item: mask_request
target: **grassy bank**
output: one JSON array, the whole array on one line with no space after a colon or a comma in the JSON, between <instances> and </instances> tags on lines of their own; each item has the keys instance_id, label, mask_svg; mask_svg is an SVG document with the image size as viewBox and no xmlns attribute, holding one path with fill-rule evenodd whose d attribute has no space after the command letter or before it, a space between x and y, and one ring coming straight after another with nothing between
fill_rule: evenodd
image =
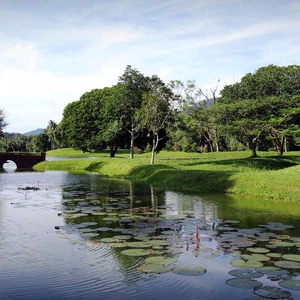
<instances>
[{"instance_id":1,"label":"grassy bank","mask_svg":"<svg viewBox=\"0 0 300 300\"><path fill-rule=\"evenodd\" d=\"M201 153L168 152L163 151L156 156L155 165L150 165L150 154L137 154L134 159L128 159L128 151L118 152L115 158L109 158L109 154L105 151L98 153L87 153L83 154L79 151L68 149L62 149L48 152L47 155L76 157L94 157L84 160L47 161L36 165L35 170L83 170L95 172L117 178L124 178L147 181L157 188L170 189L176 191L199 193L230 193L251 195L274 199L300 202L300 152L293 152L285 153L283 157L279 157L273 152L260 152L258 158L250 158L250 152Z\"/></svg>"}]
</instances>

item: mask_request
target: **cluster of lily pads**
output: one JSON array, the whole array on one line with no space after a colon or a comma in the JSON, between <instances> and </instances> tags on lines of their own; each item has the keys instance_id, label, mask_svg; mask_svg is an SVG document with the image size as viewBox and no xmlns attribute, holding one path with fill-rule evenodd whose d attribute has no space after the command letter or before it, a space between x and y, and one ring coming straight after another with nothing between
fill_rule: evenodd
<instances>
[{"instance_id":1,"label":"cluster of lily pads","mask_svg":"<svg viewBox=\"0 0 300 300\"><path fill-rule=\"evenodd\" d=\"M71 202L67 199L65 203L66 208L61 215L66 219L66 226L62 229L68 232L78 232L83 239L92 239L97 245L118 249L122 255L141 258L141 262L137 268L138 271L146 273L161 273L172 272L176 274L193 276L202 275L210 271L200 265L192 266L180 263L178 258L185 251L189 251L196 256L201 255L212 258L221 255L230 255L232 259L230 265L240 268L229 271L229 275L233 277L227 280L226 284L235 288L252 289L255 296L246 299L275 299L290 298L292 293L281 288L300 291L300 283L298 270L300 270L300 238L286 234L289 231L293 230L293 226L277 222L272 222L249 229L239 229L239 220L201 220L193 216L193 212L185 212L181 215L167 215L165 206L149 207L141 207L138 202L132 202L127 197L113 198L107 203L101 203L92 197L88 199L79 199ZM271 286L265 286L257 278L269 279ZM199 231L199 241L195 237L195 231Z\"/></svg>"}]
</instances>

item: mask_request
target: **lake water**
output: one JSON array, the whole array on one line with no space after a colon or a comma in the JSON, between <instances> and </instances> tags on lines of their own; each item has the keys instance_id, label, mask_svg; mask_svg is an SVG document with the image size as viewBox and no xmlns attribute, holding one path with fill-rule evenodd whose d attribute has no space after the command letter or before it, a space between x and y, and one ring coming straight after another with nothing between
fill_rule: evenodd
<instances>
[{"instance_id":1,"label":"lake water","mask_svg":"<svg viewBox=\"0 0 300 300\"><path fill-rule=\"evenodd\" d=\"M300 299L299 283L300 259L300 204L274 202L258 199L212 195L188 195L166 191L156 192L151 186L127 181L112 180L95 174L86 173L15 171L0 171L0 299L200 299L258 299L262 296L272 299ZM231 271L239 269L245 269L242 275ZM291 279L295 285L282 288L281 284L290 284ZM262 264L270 269L261 268Z\"/></svg>"}]
</instances>

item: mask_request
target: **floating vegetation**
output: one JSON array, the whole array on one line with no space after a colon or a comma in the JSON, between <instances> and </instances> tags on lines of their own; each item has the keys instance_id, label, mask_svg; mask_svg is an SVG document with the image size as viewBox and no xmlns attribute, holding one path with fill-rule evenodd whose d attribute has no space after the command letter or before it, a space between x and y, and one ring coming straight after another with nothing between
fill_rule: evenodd
<instances>
[{"instance_id":1,"label":"floating vegetation","mask_svg":"<svg viewBox=\"0 0 300 300\"><path fill-rule=\"evenodd\" d=\"M197 276L205 274L208 271L205 268L201 267L197 267L181 266L177 266L172 269L172 272L179 275L192 276Z\"/></svg>"},{"instance_id":2,"label":"floating vegetation","mask_svg":"<svg viewBox=\"0 0 300 300\"><path fill-rule=\"evenodd\" d=\"M300 280L282 280L284 281L280 281L278 284L282 287L294 290L300 291Z\"/></svg>"},{"instance_id":3,"label":"floating vegetation","mask_svg":"<svg viewBox=\"0 0 300 300\"><path fill-rule=\"evenodd\" d=\"M156 273L158 274L170 272L171 270L170 268L162 265L156 264L145 264L138 267L137 270L141 271L145 273Z\"/></svg>"},{"instance_id":4,"label":"floating vegetation","mask_svg":"<svg viewBox=\"0 0 300 300\"><path fill-rule=\"evenodd\" d=\"M288 269L300 269L300 263L292 261L278 261L274 262L274 265L281 268Z\"/></svg>"},{"instance_id":5,"label":"floating vegetation","mask_svg":"<svg viewBox=\"0 0 300 300\"><path fill-rule=\"evenodd\" d=\"M129 256L146 256L150 254L151 253L143 249L126 249L128 250L123 250L121 253L121 254Z\"/></svg>"},{"instance_id":6,"label":"floating vegetation","mask_svg":"<svg viewBox=\"0 0 300 300\"><path fill-rule=\"evenodd\" d=\"M112 242L114 243L108 243L108 247L109 246L113 248L124 248L128 247L128 243L120 242L114 242L116 243Z\"/></svg>"},{"instance_id":7,"label":"floating vegetation","mask_svg":"<svg viewBox=\"0 0 300 300\"><path fill-rule=\"evenodd\" d=\"M279 231L283 231L288 229L292 229L295 227L291 225L286 225L282 223L278 222L270 222L264 225L259 225L262 227L264 227L270 230Z\"/></svg>"},{"instance_id":8,"label":"floating vegetation","mask_svg":"<svg viewBox=\"0 0 300 300\"><path fill-rule=\"evenodd\" d=\"M112 239L121 240L128 240L132 239L132 236L130 235L117 235L112 237L114 238Z\"/></svg>"},{"instance_id":9,"label":"floating vegetation","mask_svg":"<svg viewBox=\"0 0 300 300\"><path fill-rule=\"evenodd\" d=\"M263 273L263 274L271 276L286 275L288 274L288 271L286 270L284 270L278 267L270 266L266 266L262 267L256 268L256 271L259 272Z\"/></svg>"},{"instance_id":10,"label":"floating vegetation","mask_svg":"<svg viewBox=\"0 0 300 300\"><path fill-rule=\"evenodd\" d=\"M263 261L269 261L270 259L271 258L263 254L255 253L250 255L246 254L240 256L240 257L246 260L250 260Z\"/></svg>"},{"instance_id":11,"label":"floating vegetation","mask_svg":"<svg viewBox=\"0 0 300 300\"><path fill-rule=\"evenodd\" d=\"M247 248L248 251L255 253L266 253L270 252L270 250L266 248L258 247L254 248Z\"/></svg>"},{"instance_id":12,"label":"floating vegetation","mask_svg":"<svg viewBox=\"0 0 300 300\"><path fill-rule=\"evenodd\" d=\"M265 287L261 287L255 288L253 292L257 295L265 298L276 299L287 298L291 296L291 293L287 291L284 291L279 288L270 286L263 286Z\"/></svg>"},{"instance_id":13,"label":"floating vegetation","mask_svg":"<svg viewBox=\"0 0 300 300\"><path fill-rule=\"evenodd\" d=\"M261 287L263 284L260 282L252 279L246 278L231 278L233 279L228 279L226 282L226 284L231 286L234 287L244 289L253 289L259 287Z\"/></svg>"},{"instance_id":14,"label":"floating vegetation","mask_svg":"<svg viewBox=\"0 0 300 300\"><path fill-rule=\"evenodd\" d=\"M277 247L292 247L296 244L289 242L280 241L276 242L272 242L270 243Z\"/></svg>"},{"instance_id":15,"label":"floating vegetation","mask_svg":"<svg viewBox=\"0 0 300 300\"><path fill-rule=\"evenodd\" d=\"M130 247L135 248L150 248L151 246L151 244L150 243L145 241L146 242L140 241L142 242L131 242L127 245Z\"/></svg>"},{"instance_id":16,"label":"floating vegetation","mask_svg":"<svg viewBox=\"0 0 300 300\"><path fill-rule=\"evenodd\" d=\"M267 253L266 256L268 256L272 258L279 258L283 255L280 253L274 253L270 252L272 253Z\"/></svg>"},{"instance_id":17,"label":"floating vegetation","mask_svg":"<svg viewBox=\"0 0 300 300\"><path fill-rule=\"evenodd\" d=\"M149 257L145 259L145 263L152 264L156 264L167 265L175 263L177 261L176 258L170 257L159 256L155 256L153 257Z\"/></svg>"},{"instance_id":18,"label":"floating vegetation","mask_svg":"<svg viewBox=\"0 0 300 300\"><path fill-rule=\"evenodd\" d=\"M285 254L281 256L283 257L282 258L286 260L297 261L295 262L300 262L300 255L298 254Z\"/></svg>"},{"instance_id":19,"label":"floating vegetation","mask_svg":"<svg viewBox=\"0 0 300 300\"><path fill-rule=\"evenodd\" d=\"M242 278L248 278L246 279L255 278L259 278L263 276L264 274L255 270L243 269L235 269L228 272L229 274L235 277Z\"/></svg>"},{"instance_id":20,"label":"floating vegetation","mask_svg":"<svg viewBox=\"0 0 300 300\"><path fill-rule=\"evenodd\" d=\"M134 266L135 269L146 274L159 274L170 272L180 275L191 276L198 276L209 272L210 260L226 264L229 260L231 265L239 268L227 272L234 277L227 280L226 285L242 289L252 289L256 291L255 295L246 299L260 299L288 297L289 293L271 285L280 284L283 288L299 290L299 280L291 280L296 270L300 269L300 257L299 253L300 243L300 237L290 237L290 232L293 226L277 222L270 222L255 228L240 228L240 220L200 220L192 209L177 214L167 206L151 207L139 207L140 201L132 203L129 198L122 199L120 195L110 198L108 203L99 202L91 198L87 201L82 193L80 201L64 201L65 209L60 216L66 219L66 226L58 226L59 232L79 233L85 241L89 236L93 242L107 244L102 248L110 252L114 251L118 256L123 255L137 258L128 260L139 264L145 262L138 267ZM199 266L197 260L206 262L205 267ZM265 282L269 281L269 288Z\"/></svg>"},{"instance_id":21,"label":"floating vegetation","mask_svg":"<svg viewBox=\"0 0 300 300\"><path fill-rule=\"evenodd\" d=\"M234 260L230 262L230 264L237 267L252 268L258 268L263 266L263 263L260 262L256 260L247 260L249 261L241 260Z\"/></svg>"}]
</instances>

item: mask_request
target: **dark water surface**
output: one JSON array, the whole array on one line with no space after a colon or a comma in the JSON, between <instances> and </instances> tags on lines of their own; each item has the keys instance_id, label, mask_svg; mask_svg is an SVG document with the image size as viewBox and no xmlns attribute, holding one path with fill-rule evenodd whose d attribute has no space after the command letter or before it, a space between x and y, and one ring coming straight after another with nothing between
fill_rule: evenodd
<instances>
[{"instance_id":1,"label":"dark water surface","mask_svg":"<svg viewBox=\"0 0 300 300\"><path fill-rule=\"evenodd\" d=\"M252 283L279 289L287 294L268 294L263 290L251 288L243 281L237 283L239 287L229 285L234 276L228 273L232 270L245 268L231 265L232 260L241 260L248 261L249 257L240 255L251 255L260 248L280 256L286 254L300 254L300 204L279 203L258 199L212 195L186 195L169 191L155 192L151 186L125 181L110 180L95 174L78 174L54 172L0 172L0 299L203 299L261 299L256 295L261 295L287 299L300 299L300 291L290 288L283 288L278 284L284 280L300 280L297 255L288 267L281 267L286 273L274 275L263 275L259 278L245 279ZM164 273L144 272L139 269L148 257L176 258L173 263L165 265ZM206 268L205 274L194 276L177 274L175 270L177 266L198 267ZM274 257L270 255L261 262L265 266L274 266L274 262L287 261L281 257ZM145 251L145 256L131 256L123 250L136 249ZM197 248L196 229L199 233L200 241ZM151 245L136 244L145 241ZM256 267L250 266L249 270L254 271ZM249 246L246 242L251 242L253 246Z\"/></svg>"}]
</instances>

